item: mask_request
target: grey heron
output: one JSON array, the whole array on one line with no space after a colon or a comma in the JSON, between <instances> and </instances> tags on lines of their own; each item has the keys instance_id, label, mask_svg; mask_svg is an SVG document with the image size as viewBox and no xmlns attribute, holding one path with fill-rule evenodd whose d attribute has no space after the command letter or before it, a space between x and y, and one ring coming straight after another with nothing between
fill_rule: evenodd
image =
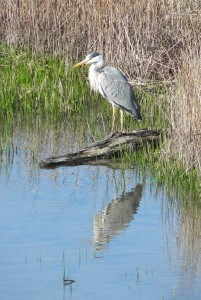
<instances>
[{"instance_id":1,"label":"grey heron","mask_svg":"<svg viewBox=\"0 0 201 300\"><path fill-rule=\"evenodd\" d=\"M87 55L85 59L73 66L76 67L80 66L84 64L90 64L88 75L91 90L98 92L107 100L112 104L113 110L112 130L113 130L115 118L115 106L119 107L121 112L121 131L123 128L123 110L130 114L136 119L140 120L142 119L140 111L140 107L136 100L136 98L133 90L125 75L119 70L113 67L106 65L103 57L104 56L96 52Z\"/></svg>"}]
</instances>

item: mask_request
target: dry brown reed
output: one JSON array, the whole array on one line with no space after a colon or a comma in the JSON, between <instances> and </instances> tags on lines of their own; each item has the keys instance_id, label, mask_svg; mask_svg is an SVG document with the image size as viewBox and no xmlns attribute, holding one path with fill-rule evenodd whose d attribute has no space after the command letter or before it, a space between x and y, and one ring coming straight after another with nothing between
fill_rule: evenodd
<instances>
[{"instance_id":1,"label":"dry brown reed","mask_svg":"<svg viewBox=\"0 0 201 300\"><path fill-rule=\"evenodd\" d=\"M181 65L176 78L175 86L170 90L171 124L172 125L170 145L170 150L179 155L180 160L185 162L186 170L187 171L195 167L201 172L201 58L199 53L193 49L189 49L189 53L184 52L181 56Z\"/></svg>"},{"instance_id":2,"label":"dry brown reed","mask_svg":"<svg viewBox=\"0 0 201 300\"><path fill-rule=\"evenodd\" d=\"M200 32L200 13L201 5L199 0L147 0L128 1L94 0L85 1L81 0L0 0L0 39L11 45L22 45L27 46L37 51L47 51L56 54L64 54L71 58L84 55L95 50L104 52L109 61L118 65L128 72L131 77L151 78L156 76L164 78L165 75L174 73L179 61L180 53L187 46L197 44Z\"/></svg>"},{"instance_id":3,"label":"dry brown reed","mask_svg":"<svg viewBox=\"0 0 201 300\"><path fill-rule=\"evenodd\" d=\"M171 123L173 137L170 149L176 152L187 164L187 168L196 165L201 169L200 140L200 118L201 114L200 85L201 6L201 0L118 0L34 0L0 0L0 41L12 46L22 46L30 48L38 52L49 52L55 55L64 55L69 62L83 56L87 53L95 51L102 51L110 63L119 66L131 79L150 80L176 81L176 86L170 88L169 97L167 104L167 109Z\"/></svg>"}]
</instances>

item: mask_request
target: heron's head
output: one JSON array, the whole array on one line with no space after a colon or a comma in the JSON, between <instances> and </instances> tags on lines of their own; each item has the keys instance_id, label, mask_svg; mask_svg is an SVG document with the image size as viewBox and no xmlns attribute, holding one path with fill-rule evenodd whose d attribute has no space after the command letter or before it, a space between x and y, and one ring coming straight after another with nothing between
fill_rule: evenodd
<instances>
[{"instance_id":1,"label":"heron's head","mask_svg":"<svg viewBox=\"0 0 201 300\"><path fill-rule=\"evenodd\" d=\"M86 56L86 58L80 62L73 66L73 67L77 67L82 65L85 64L95 64L102 60L103 60L103 56L100 54L96 52L92 53Z\"/></svg>"}]
</instances>

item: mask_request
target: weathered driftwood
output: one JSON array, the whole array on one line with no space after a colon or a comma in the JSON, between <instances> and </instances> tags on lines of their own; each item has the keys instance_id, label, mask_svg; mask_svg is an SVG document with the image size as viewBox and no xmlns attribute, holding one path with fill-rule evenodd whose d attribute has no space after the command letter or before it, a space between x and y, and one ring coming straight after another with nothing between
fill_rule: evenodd
<instances>
[{"instance_id":1,"label":"weathered driftwood","mask_svg":"<svg viewBox=\"0 0 201 300\"><path fill-rule=\"evenodd\" d=\"M63 165L70 166L95 163L99 164L101 160L109 159L118 155L124 151L128 150L133 151L137 148L147 143L157 142L159 139L159 132L152 130L140 130L140 131L128 133L129 132L116 132L111 134L104 139L95 143L90 145L87 147L76 152L57 157L51 157L44 160L40 162L40 168L52 168Z\"/></svg>"}]
</instances>

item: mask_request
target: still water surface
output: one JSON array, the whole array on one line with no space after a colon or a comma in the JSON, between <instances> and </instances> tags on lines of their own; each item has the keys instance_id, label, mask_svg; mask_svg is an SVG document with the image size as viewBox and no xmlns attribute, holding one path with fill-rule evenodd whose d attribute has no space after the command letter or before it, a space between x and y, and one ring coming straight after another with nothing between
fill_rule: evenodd
<instances>
[{"instance_id":1,"label":"still water surface","mask_svg":"<svg viewBox=\"0 0 201 300\"><path fill-rule=\"evenodd\" d=\"M76 140L77 134L57 134L57 129L49 127L47 132L22 128L15 128L12 137L12 151L7 152L6 146L2 158L0 181L0 299L9 300L18 300L27 299L31 300L80 299L114 299L118 300L133 299L200 299L201 291L201 211L192 205L186 210L175 197L166 194L166 186L159 187L155 178L143 175L135 168L124 170L98 166L61 167L53 170L40 170L36 161L51 154L61 154L85 144ZM73 284L64 286L63 277L74 280Z\"/></svg>"}]
</instances>

